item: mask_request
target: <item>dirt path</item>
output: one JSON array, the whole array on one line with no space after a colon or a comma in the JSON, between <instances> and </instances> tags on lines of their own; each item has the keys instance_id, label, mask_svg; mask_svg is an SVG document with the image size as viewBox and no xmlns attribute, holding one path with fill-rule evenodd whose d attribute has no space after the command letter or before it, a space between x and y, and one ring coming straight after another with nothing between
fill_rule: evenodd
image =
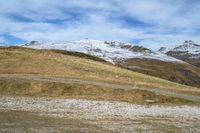
<instances>
[{"instance_id":1,"label":"dirt path","mask_svg":"<svg viewBox=\"0 0 200 133\"><path fill-rule=\"evenodd\" d=\"M85 121L71 119L63 118L50 117L42 116L38 113L34 112L23 111L17 110L18 111L8 110L0 110L0 121L1 119L0 126L0 132L5 132L24 133L34 133L38 132L43 133L49 133L60 132L64 133L73 132L93 132L98 133L109 132L95 125L84 122ZM108 131L111 132L113 131Z\"/></svg>"},{"instance_id":2,"label":"dirt path","mask_svg":"<svg viewBox=\"0 0 200 133\"><path fill-rule=\"evenodd\" d=\"M86 84L99 86L111 88L116 89L124 89L128 90L135 89L145 90L149 91L154 92L157 94L162 95L176 97L189 100L198 103L200 103L200 96L196 95L188 94L187 93L175 90L168 89L152 88L147 88L143 86L137 87L133 86L135 85L130 84L112 83L100 81L96 81L79 79L67 77L52 77L44 76L30 75L26 75L8 74L0 74L0 78L4 78L4 79L8 78L9 79L13 78L16 79L16 78L21 79L33 80L40 81L46 81L63 83L70 84L68 83L84 84L84 85Z\"/></svg>"},{"instance_id":3,"label":"dirt path","mask_svg":"<svg viewBox=\"0 0 200 133\"><path fill-rule=\"evenodd\" d=\"M0 132L42 132L46 133L53 132L107 132L166 132L181 132L186 133L188 132L195 133L200 131L200 107L196 106L176 106L172 107L168 106L156 106L158 105L148 106L131 104L123 102L116 102L96 101L86 100L64 99L56 98L34 97L24 97L16 96L18 97L0 96Z\"/></svg>"}]
</instances>

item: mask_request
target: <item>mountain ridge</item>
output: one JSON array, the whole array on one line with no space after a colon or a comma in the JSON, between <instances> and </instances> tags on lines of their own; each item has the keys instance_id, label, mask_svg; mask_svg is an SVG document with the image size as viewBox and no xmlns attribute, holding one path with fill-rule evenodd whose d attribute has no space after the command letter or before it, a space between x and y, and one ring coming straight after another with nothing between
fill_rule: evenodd
<instances>
[{"instance_id":1,"label":"mountain ridge","mask_svg":"<svg viewBox=\"0 0 200 133\"><path fill-rule=\"evenodd\" d=\"M187 40L182 44L180 45L170 49L168 48L163 48L163 47L159 49L159 51L168 55L168 56L172 56L173 57L184 61L195 66L200 67L200 45L198 44L197 44L191 40Z\"/></svg>"},{"instance_id":2,"label":"mountain ridge","mask_svg":"<svg viewBox=\"0 0 200 133\"><path fill-rule=\"evenodd\" d=\"M87 40L86 38L86 40L63 42L57 42L59 43L51 42L45 42L31 41L31 42L24 45L22 46L26 47L40 49L57 49L71 51L80 52L102 58L107 61L114 63L119 60L121 60L131 58L147 58L161 60L165 61L174 62L185 63L182 61L177 59L161 53L159 52L154 52L149 49L142 46L135 45L130 43L126 43L109 41L91 40Z\"/></svg>"}]
</instances>

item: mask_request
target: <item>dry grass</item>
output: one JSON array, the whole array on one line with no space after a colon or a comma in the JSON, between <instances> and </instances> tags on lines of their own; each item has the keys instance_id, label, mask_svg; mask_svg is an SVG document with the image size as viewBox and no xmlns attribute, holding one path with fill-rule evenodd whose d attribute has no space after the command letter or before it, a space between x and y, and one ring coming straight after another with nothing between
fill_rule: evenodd
<instances>
[{"instance_id":1,"label":"dry grass","mask_svg":"<svg viewBox=\"0 0 200 133\"><path fill-rule=\"evenodd\" d=\"M109 101L116 101L134 103L145 104L149 104L148 100L153 101L151 104L165 104L167 105L172 104L170 105L177 104L192 104L193 102L179 98L169 97L161 95L156 95L155 93L143 90L131 90L115 89L102 87L91 85L90 85L68 84L55 82L39 81L35 81L22 79L1 79L0 82L0 91L2 95L8 95L37 96L58 97L66 98L81 99Z\"/></svg>"},{"instance_id":2,"label":"dry grass","mask_svg":"<svg viewBox=\"0 0 200 133\"><path fill-rule=\"evenodd\" d=\"M0 74L33 74L50 76L67 77L72 77L93 80L99 80L111 82L129 83L137 85L142 85L155 88L163 88L181 90L190 91L194 90L199 91L199 89L191 87L178 84L157 78L138 73L123 69L109 64L87 59L74 56L62 54L58 52L51 51L45 50L36 50L24 48L14 47L9 48L0 48Z\"/></svg>"}]
</instances>

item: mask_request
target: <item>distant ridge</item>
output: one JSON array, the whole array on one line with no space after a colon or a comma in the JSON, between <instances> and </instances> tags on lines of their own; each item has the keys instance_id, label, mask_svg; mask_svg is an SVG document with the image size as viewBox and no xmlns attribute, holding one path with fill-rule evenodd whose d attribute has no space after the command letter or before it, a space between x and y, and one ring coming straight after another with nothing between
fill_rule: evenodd
<instances>
[{"instance_id":1,"label":"distant ridge","mask_svg":"<svg viewBox=\"0 0 200 133\"><path fill-rule=\"evenodd\" d=\"M168 55L178 59L182 60L198 67L200 67L200 45L198 44L197 44L191 40L186 40L184 43L174 48L166 50L164 53L166 53ZM162 50L163 50L163 48L159 49Z\"/></svg>"},{"instance_id":2,"label":"distant ridge","mask_svg":"<svg viewBox=\"0 0 200 133\"><path fill-rule=\"evenodd\" d=\"M122 60L130 58L144 58L153 59L171 62L174 62L185 63L177 59L166 55L159 52L153 52L147 48L129 43L126 43L109 41L93 40L86 39L84 40L77 41L61 42L44 42L32 41L22 46L26 47L40 49L55 49L71 51L80 52L94 56L100 57L101 58L107 61L114 63L119 62L117 61Z\"/></svg>"}]
</instances>

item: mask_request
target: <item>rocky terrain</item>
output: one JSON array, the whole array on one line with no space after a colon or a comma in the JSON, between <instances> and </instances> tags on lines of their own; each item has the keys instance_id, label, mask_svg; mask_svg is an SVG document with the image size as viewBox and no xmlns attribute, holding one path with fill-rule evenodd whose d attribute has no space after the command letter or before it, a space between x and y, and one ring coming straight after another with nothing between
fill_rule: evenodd
<instances>
[{"instance_id":1,"label":"rocky terrain","mask_svg":"<svg viewBox=\"0 0 200 133\"><path fill-rule=\"evenodd\" d=\"M0 127L0 132L45 132L110 132L164 132L198 132L200 129L199 127L200 123L200 116L199 107L189 106L152 106L138 105L121 102L94 101L88 100L65 99L53 98L49 98L41 97L43 98L33 97L16 97L4 96L0 98L0 116L1 120Z\"/></svg>"}]
</instances>

